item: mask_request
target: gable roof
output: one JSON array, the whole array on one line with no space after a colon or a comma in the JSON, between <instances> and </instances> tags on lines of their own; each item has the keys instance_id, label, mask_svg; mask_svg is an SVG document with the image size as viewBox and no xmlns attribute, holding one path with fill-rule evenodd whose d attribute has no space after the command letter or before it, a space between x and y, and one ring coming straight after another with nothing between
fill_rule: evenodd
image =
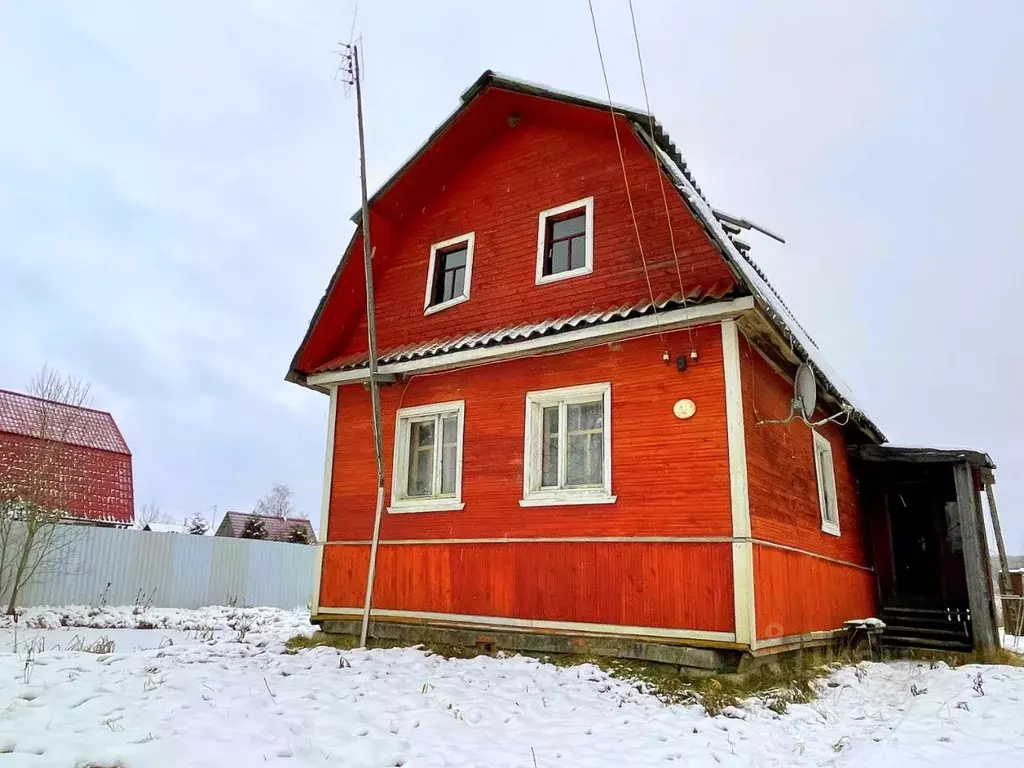
<instances>
[{"instance_id":1,"label":"gable roof","mask_svg":"<svg viewBox=\"0 0 1024 768\"><path fill-rule=\"evenodd\" d=\"M738 231L728 217L712 208L672 140L653 115L646 111L552 88L487 70L461 95L460 104L427 139L371 197L369 203L370 209L466 110L485 89L495 88L613 113L630 121L635 132L654 154L684 202L718 248L726 262L789 343L794 354L813 369L826 390L837 400L853 407L852 419L876 441L885 442L885 436L856 403L851 390L826 361L815 343L750 256L748 245L736 236ZM297 366L301 355L347 262L360 231L360 212L351 217L357 227L294 356L286 379L305 385L308 371L300 371Z\"/></svg>"},{"instance_id":2,"label":"gable roof","mask_svg":"<svg viewBox=\"0 0 1024 768\"><path fill-rule=\"evenodd\" d=\"M255 517L264 521L268 541L286 542L291 531L297 527L304 529L308 537L310 543L316 542L316 535L309 520L305 518L292 518L263 515L240 511L228 511L218 527L214 535L236 538L241 538L246 520L251 517Z\"/></svg>"},{"instance_id":3,"label":"gable roof","mask_svg":"<svg viewBox=\"0 0 1024 768\"><path fill-rule=\"evenodd\" d=\"M46 401L37 397L0 389L0 432L36 438L60 436L63 443L120 454L132 455L110 412ZM44 428L46 421L54 426Z\"/></svg>"}]
</instances>

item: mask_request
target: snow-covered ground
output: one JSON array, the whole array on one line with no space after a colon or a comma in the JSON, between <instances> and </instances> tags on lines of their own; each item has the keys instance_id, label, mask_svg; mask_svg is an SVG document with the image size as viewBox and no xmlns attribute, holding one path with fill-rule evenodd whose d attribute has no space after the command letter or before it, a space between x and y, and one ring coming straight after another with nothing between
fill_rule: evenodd
<instances>
[{"instance_id":1,"label":"snow-covered ground","mask_svg":"<svg viewBox=\"0 0 1024 768\"><path fill-rule=\"evenodd\" d=\"M79 610L30 611L15 630L0 628L0 766L178 766L321 765L423 768L446 766L541 768L599 766L888 766L1013 766L1024 756L1024 669L992 666L950 667L911 663L866 663L836 672L826 681L820 698L809 705L793 705L781 716L754 701L729 716L708 717L699 706L668 705L591 665L561 668L524 657L447 660L412 649L339 651L324 647L285 656L282 642L295 633L312 631L303 615L266 609L222 609L167 612L112 609L83 618L96 625L82 641L83 629L60 626ZM116 643L106 655L67 649L102 637ZM165 618L156 629L115 629L108 626L149 626L158 615ZM22 626L45 614L58 620L38 620L33 630Z\"/></svg>"}]
</instances>

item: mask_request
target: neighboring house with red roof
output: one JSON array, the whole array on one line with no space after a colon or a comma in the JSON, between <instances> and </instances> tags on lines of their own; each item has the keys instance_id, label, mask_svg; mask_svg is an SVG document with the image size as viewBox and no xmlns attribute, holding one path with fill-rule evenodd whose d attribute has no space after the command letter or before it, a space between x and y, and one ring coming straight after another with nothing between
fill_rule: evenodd
<instances>
[{"instance_id":1,"label":"neighboring house with red roof","mask_svg":"<svg viewBox=\"0 0 1024 768\"><path fill-rule=\"evenodd\" d=\"M57 507L66 509L68 519L75 522L107 526L130 526L134 519L134 503L132 455L112 415L103 411L53 402L25 394L0 389L0 495L16 498L42 493L52 499ZM44 473L39 468L44 461L55 465Z\"/></svg>"},{"instance_id":2,"label":"neighboring house with red roof","mask_svg":"<svg viewBox=\"0 0 1024 768\"><path fill-rule=\"evenodd\" d=\"M215 535L221 537L244 538L243 533L246 522L249 518L256 518L263 522L267 535L265 540L282 542L303 543L295 540L294 532L299 529L306 538L306 543L315 543L317 538L309 520L305 518L262 515L239 511L228 511L218 527Z\"/></svg>"}]
</instances>

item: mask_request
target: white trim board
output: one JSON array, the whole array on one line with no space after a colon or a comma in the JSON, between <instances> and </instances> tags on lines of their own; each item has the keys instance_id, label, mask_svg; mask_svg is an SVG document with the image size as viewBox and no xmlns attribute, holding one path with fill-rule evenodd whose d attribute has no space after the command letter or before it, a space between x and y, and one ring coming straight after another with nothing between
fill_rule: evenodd
<instances>
[{"instance_id":1,"label":"white trim board","mask_svg":"<svg viewBox=\"0 0 1024 768\"><path fill-rule=\"evenodd\" d=\"M536 629L561 630L599 634L627 635L735 643L734 633L714 631L600 624L561 621L523 619L519 618L382 609L372 609L371 618L403 618L463 624L493 628ZM361 609L344 607L336 608L319 608L318 615L357 616L363 614Z\"/></svg>"},{"instance_id":2,"label":"white trim board","mask_svg":"<svg viewBox=\"0 0 1024 768\"><path fill-rule=\"evenodd\" d=\"M721 324L726 407L726 421L730 475L730 489L733 535L737 540L733 545L733 580L736 639L754 649L757 643L754 592L753 546L750 542L751 533L742 388L741 364L738 327L734 319L724 319Z\"/></svg>"},{"instance_id":3,"label":"white trim board","mask_svg":"<svg viewBox=\"0 0 1024 768\"><path fill-rule=\"evenodd\" d=\"M663 333L703 323L735 317L754 308L754 300L750 296L716 302L623 320L507 344L456 351L415 360L381 364L378 368L378 375L414 374L457 368L468 365L495 362L527 356L541 352L568 351L599 345L652 331L656 333ZM308 386L360 383L368 380L369 374L365 368L311 374L307 379Z\"/></svg>"},{"instance_id":4,"label":"white trim board","mask_svg":"<svg viewBox=\"0 0 1024 768\"><path fill-rule=\"evenodd\" d=\"M337 405L339 390L338 386L331 386L329 392L329 402L324 471L319 535L320 543L317 549L313 571L313 580L311 600L311 611L315 614L319 607L319 598L323 564L323 546L327 543L331 489L334 458L335 428L337 413Z\"/></svg>"},{"instance_id":5,"label":"white trim board","mask_svg":"<svg viewBox=\"0 0 1024 768\"><path fill-rule=\"evenodd\" d=\"M519 537L473 538L423 539L401 539L381 540L378 545L435 545L440 544L453 545L496 544L551 543L687 543L698 544L715 543L728 544L734 542L731 537L716 536L696 537L647 536L627 537L611 536L607 537ZM348 540L330 542L331 545L369 546L371 540Z\"/></svg>"}]
</instances>

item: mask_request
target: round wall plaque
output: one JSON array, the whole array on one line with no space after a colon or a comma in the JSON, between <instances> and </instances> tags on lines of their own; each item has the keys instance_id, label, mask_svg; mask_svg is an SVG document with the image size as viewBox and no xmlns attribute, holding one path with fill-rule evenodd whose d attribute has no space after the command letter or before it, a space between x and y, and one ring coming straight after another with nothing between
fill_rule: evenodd
<instances>
[{"instance_id":1,"label":"round wall plaque","mask_svg":"<svg viewBox=\"0 0 1024 768\"><path fill-rule=\"evenodd\" d=\"M690 399L680 399L673 404L673 412L676 417L680 419L688 419L694 415L696 410L695 403Z\"/></svg>"}]
</instances>

